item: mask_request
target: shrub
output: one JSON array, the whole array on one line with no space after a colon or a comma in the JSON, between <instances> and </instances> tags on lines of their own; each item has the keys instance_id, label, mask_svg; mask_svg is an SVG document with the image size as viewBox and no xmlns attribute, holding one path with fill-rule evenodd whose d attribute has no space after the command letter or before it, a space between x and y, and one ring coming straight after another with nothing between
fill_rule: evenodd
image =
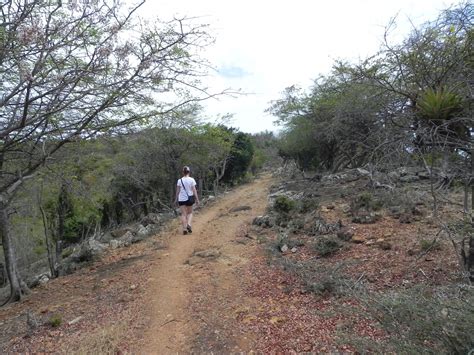
<instances>
[{"instance_id":1,"label":"shrub","mask_svg":"<svg viewBox=\"0 0 474 355\"><path fill-rule=\"evenodd\" d=\"M295 209L296 205L295 201L285 196L281 195L276 198L276 199L274 203L274 210L280 213L288 213L291 211Z\"/></svg>"},{"instance_id":2,"label":"shrub","mask_svg":"<svg viewBox=\"0 0 474 355\"><path fill-rule=\"evenodd\" d=\"M41 245L38 245L34 247L33 250L34 253L39 256L43 255L46 251L46 250L45 246Z\"/></svg>"},{"instance_id":3,"label":"shrub","mask_svg":"<svg viewBox=\"0 0 474 355\"><path fill-rule=\"evenodd\" d=\"M289 223L289 227L294 231L298 231L303 229L304 227L304 221L301 219L297 218L293 218Z\"/></svg>"},{"instance_id":4,"label":"shrub","mask_svg":"<svg viewBox=\"0 0 474 355\"><path fill-rule=\"evenodd\" d=\"M298 208L301 213L306 213L317 210L319 206L319 201L315 198L311 198L308 197L304 198L300 201L299 202Z\"/></svg>"},{"instance_id":5,"label":"shrub","mask_svg":"<svg viewBox=\"0 0 474 355\"><path fill-rule=\"evenodd\" d=\"M275 218L275 223L276 225L284 228L288 227L288 225L291 220L291 218L289 214L285 213L279 213Z\"/></svg>"},{"instance_id":6,"label":"shrub","mask_svg":"<svg viewBox=\"0 0 474 355\"><path fill-rule=\"evenodd\" d=\"M55 328L59 327L62 323L62 319L61 315L57 314L55 314L50 317L48 321L48 324L54 328Z\"/></svg>"},{"instance_id":7,"label":"shrub","mask_svg":"<svg viewBox=\"0 0 474 355\"><path fill-rule=\"evenodd\" d=\"M392 215L398 216L403 213L407 213L412 214L416 209L416 203L418 202L423 203L423 197L412 190L396 189L390 191L382 190L377 192L377 199L380 205L385 207L389 209Z\"/></svg>"},{"instance_id":8,"label":"shrub","mask_svg":"<svg viewBox=\"0 0 474 355\"><path fill-rule=\"evenodd\" d=\"M281 252L281 248L285 245L290 249L294 247L300 247L305 245L304 241L303 240L290 238L288 234L286 233L281 232L274 241L270 243L270 248L272 252L276 251Z\"/></svg>"},{"instance_id":9,"label":"shrub","mask_svg":"<svg viewBox=\"0 0 474 355\"><path fill-rule=\"evenodd\" d=\"M358 297L366 306L366 310L373 315L386 332L393 335L388 341L393 348L395 353L432 353L465 354L471 353L474 349L474 334L472 330L474 322L474 288L463 285L451 286L434 289L421 286L384 295L379 294L373 295L364 294Z\"/></svg>"},{"instance_id":10,"label":"shrub","mask_svg":"<svg viewBox=\"0 0 474 355\"><path fill-rule=\"evenodd\" d=\"M286 244L288 247L289 239L289 238L287 234L285 233L279 233L274 243L273 244L274 249L275 249L278 251L280 251L282 247Z\"/></svg>"},{"instance_id":11,"label":"shrub","mask_svg":"<svg viewBox=\"0 0 474 355\"><path fill-rule=\"evenodd\" d=\"M371 211L376 211L380 210L383 206L383 201L380 199L375 199L373 195L369 192L365 192L355 197L351 202L351 209L353 213L360 210Z\"/></svg>"},{"instance_id":12,"label":"shrub","mask_svg":"<svg viewBox=\"0 0 474 355\"><path fill-rule=\"evenodd\" d=\"M286 271L290 272L298 276L302 281L306 290L317 295L344 295L347 290L347 286L350 282L345 275L343 270L346 264L340 263L329 265L323 265L310 260L311 261L304 261L296 262L290 259L281 259L280 263Z\"/></svg>"},{"instance_id":13,"label":"shrub","mask_svg":"<svg viewBox=\"0 0 474 355\"><path fill-rule=\"evenodd\" d=\"M433 240L422 239L421 241L420 239L420 249L425 252L427 252L431 250L440 250L441 248L441 243L435 239Z\"/></svg>"},{"instance_id":14,"label":"shrub","mask_svg":"<svg viewBox=\"0 0 474 355\"><path fill-rule=\"evenodd\" d=\"M333 233L335 233L341 229L342 223L339 219L336 223L328 223L325 219L320 216L314 218L311 224L306 228L308 233L311 235L315 236L320 235L327 235Z\"/></svg>"},{"instance_id":15,"label":"shrub","mask_svg":"<svg viewBox=\"0 0 474 355\"><path fill-rule=\"evenodd\" d=\"M337 237L333 235L328 235L330 236L323 236L318 238L314 244L314 250L317 251L320 256L324 257L329 256L333 254L338 251L342 247L342 243L340 241Z\"/></svg>"},{"instance_id":16,"label":"shrub","mask_svg":"<svg viewBox=\"0 0 474 355\"><path fill-rule=\"evenodd\" d=\"M325 275L322 279L317 282L311 283L306 284L306 288L309 292L314 293L318 295L332 294L336 293L337 285L337 284L333 278L329 275Z\"/></svg>"},{"instance_id":17,"label":"shrub","mask_svg":"<svg viewBox=\"0 0 474 355\"><path fill-rule=\"evenodd\" d=\"M370 208L373 203L373 198L372 194L368 193L369 192L365 192L357 196L357 197L355 201L356 204L360 207Z\"/></svg>"}]
</instances>

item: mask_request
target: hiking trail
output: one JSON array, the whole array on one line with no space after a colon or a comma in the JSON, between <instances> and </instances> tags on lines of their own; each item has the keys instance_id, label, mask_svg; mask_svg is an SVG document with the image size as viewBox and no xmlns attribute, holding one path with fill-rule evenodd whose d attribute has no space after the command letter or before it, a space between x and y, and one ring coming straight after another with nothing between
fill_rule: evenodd
<instances>
[{"instance_id":1,"label":"hiking trail","mask_svg":"<svg viewBox=\"0 0 474 355\"><path fill-rule=\"evenodd\" d=\"M237 188L216 201L214 205L201 210L194 215L193 233L189 235L180 235L177 220L176 227L166 236L169 240L168 248L162 253L159 261L152 270L152 280L148 292L148 297L151 303L152 323L145 335L144 347L138 352L151 353L170 353L247 351L252 348L252 334L241 333L234 317L240 310L252 306L252 301L240 287L239 269L248 262L253 253L255 242L248 233L248 227L255 216L262 214L267 206L268 187L271 181L267 176L248 184Z\"/></svg>"},{"instance_id":2,"label":"hiking trail","mask_svg":"<svg viewBox=\"0 0 474 355\"><path fill-rule=\"evenodd\" d=\"M225 193L195 213L192 234L182 235L178 218L169 222L160 233L144 241L124 248L110 249L98 260L67 276L57 278L34 289L31 295L22 302L12 304L0 309L0 353L108 353L112 351L153 354L244 351L253 348L254 339L238 318L252 306L252 299L246 296L242 283L245 276L240 272L255 254L257 246L256 237L249 234L249 229L254 217L263 213L267 206L268 188L272 181L271 176L265 176ZM29 328L27 320L32 315L39 322L34 329ZM50 323L54 316L60 324L53 328Z\"/></svg>"}]
</instances>

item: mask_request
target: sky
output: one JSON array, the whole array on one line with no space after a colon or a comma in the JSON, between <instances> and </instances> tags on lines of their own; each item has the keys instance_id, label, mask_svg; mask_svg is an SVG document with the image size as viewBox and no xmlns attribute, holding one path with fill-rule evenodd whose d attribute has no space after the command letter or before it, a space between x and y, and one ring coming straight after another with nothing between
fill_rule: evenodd
<instances>
[{"instance_id":1,"label":"sky","mask_svg":"<svg viewBox=\"0 0 474 355\"><path fill-rule=\"evenodd\" d=\"M279 99L284 88L293 85L308 89L314 79L323 74L328 74L335 60L340 59L356 62L375 53L380 46L386 26L393 17L397 16L397 27L391 38L396 44L409 33L413 25L417 25L436 18L440 11L460 1L430 0L277 0L272 1L266 0L147 0L142 9L143 14L167 20L177 17L199 17L199 21L210 25L209 32L215 39L215 43L202 54L216 69L204 80L211 92L218 92L228 87L248 94L207 100L204 104L204 116L211 121L226 114L233 114L232 120L228 124L244 132L255 133L266 130L277 131L278 127L273 124L275 117L265 112L271 101Z\"/></svg>"}]
</instances>

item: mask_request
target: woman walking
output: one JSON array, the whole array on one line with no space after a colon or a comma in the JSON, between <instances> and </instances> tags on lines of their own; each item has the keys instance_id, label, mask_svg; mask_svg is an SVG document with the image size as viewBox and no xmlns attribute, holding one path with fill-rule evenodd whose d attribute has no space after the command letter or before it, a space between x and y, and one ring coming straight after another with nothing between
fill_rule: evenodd
<instances>
[{"instance_id":1,"label":"woman walking","mask_svg":"<svg viewBox=\"0 0 474 355\"><path fill-rule=\"evenodd\" d=\"M199 199L197 194L196 185L194 178L190 177L190 170L188 166L184 166L182 172L184 176L177 181L176 201L179 204L181 213L181 219L183 231L183 235L190 233L192 233L192 229L191 225L192 221L193 207L194 203L199 204Z\"/></svg>"}]
</instances>

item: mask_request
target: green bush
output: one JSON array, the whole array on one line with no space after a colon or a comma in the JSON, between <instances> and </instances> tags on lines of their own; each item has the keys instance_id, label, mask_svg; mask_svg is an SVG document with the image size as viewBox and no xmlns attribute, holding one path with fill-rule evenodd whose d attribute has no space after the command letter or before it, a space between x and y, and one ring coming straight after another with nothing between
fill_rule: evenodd
<instances>
[{"instance_id":1,"label":"green bush","mask_svg":"<svg viewBox=\"0 0 474 355\"><path fill-rule=\"evenodd\" d=\"M59 327L62 323L62 319L61 315L57 314L55 314L50 317L48 321L49 325L55 328Z\"/></svg>"},{"instance_id":2,"label":"green bush","mask_svg":"<svg viewBox=\"0 0 474 355\"><path fill-rule=\"evenodd\" d=\"M295 201L285 196L281 195L275 199L274 206L275 211L276 211L280 213L288 213L295 209L296 205Z\"/></svg>"},{"instance_id":3,"label":"green bush","mask_svg":"<svg viewBox=\"0 0 474 355\"><path fill-rule=\"evenodd\" d=\"M33 250L34 253L39 256L43 255L46 251L46 247L42 245L38 245L34 247Z\"/></svg>"},{"instance_id":4,"label":"green bush","mask_svg":"<svg viewBox=\"0 0 474 355\"><path fill-rule=\"evenodd\" d=\"M368 208L373 204L373 198L372 194L368 193L369 192L365 192L357 196L355 203L356 202L358 206Z\"/></svg>"},{"instance_id":5,"label":"green bush","mask_svg":"<svg viewBox=\"0 0 474 355\"><path fill-rule=\"evenodd\" d=\"M333 254L342 248L342 244L339 239L335 236L334 235L331 235L327 236L322 236L318 238L314 244L314 249L320 256L324 257L329 256Z\"/></svg>"},{"instance_id":6,"label":"green bush","mask_svg":"<svg viewBox=\"0 0 474 355\"><path fill-rule=\"evenodd\" d=\"M420 241L420 249L425 252L432 250L440 250L441 248L441 244L440 242L436 240L431 240L423 239L421 240Z\"/></svg>"}]
</instances>

